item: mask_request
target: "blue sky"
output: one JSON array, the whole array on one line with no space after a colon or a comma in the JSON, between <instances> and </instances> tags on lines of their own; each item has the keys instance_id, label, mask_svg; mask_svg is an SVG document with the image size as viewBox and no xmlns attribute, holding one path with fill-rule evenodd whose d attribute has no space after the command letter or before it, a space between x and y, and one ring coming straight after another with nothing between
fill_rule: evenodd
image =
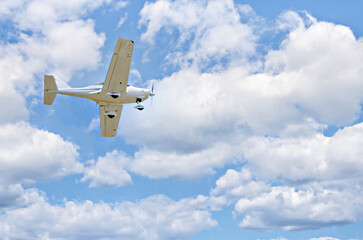
<instances>
[{"instance_id":1,"label":"blue sky","mask_svg":"<svg viewBox=\"0 0 363 240\"><path fill-rule=\"evenodd\" d=\"M4 0L0 6L0 110L0 239L169 239L362 240L363 192L363 118L362 111L363 89L363 31L361 26L363 3L359 1L306 1L158 0L154 1L72 0ZM43 75L52 74L75 87L87 86L104 80L117 36L135 41L129 84L149 89L154 81L156 95L152 102L146 101L142 112L134 109L132 104L124 106L118 133L115 138L100 138L98 105L88 100L58 95L52 107L43 105Z\"/></svg>"}]
</instances>

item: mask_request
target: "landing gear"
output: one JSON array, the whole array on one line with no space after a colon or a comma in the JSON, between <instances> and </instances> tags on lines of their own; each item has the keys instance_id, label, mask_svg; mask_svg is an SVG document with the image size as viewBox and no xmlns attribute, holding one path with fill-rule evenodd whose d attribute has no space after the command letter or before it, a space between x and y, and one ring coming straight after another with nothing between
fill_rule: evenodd
<instances>
[{"instance_id":1,"label":"landing gear","mask_svg":"<svg viewBox=\"0 0 363 240\"><path fill-rule=\"evenodd\" d=\"M145 109L143 108L145 107L139 104L138 105L133 108L135 108L141 111L141 110Z\"/></svg>"},{"instance_id":2,"label":"landing gear","mask_svg":"<svg viewBox=\"0 0 363 240\"><path fill-rule=\"evenodd\" d=\"M139 104L142 100L143 99L137 98L136 101L137 105L133 108L135 108L141 111L142 110L144 109L144 106Z\"/></svg>"}]
</instances>

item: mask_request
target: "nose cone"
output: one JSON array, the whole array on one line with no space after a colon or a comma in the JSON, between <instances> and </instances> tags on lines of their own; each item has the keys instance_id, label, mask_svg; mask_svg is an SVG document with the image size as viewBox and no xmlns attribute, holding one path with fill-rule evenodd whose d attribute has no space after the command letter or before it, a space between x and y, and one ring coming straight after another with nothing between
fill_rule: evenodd
<instances>
[{"instance_id":1,"label":"nose cone","mask_svg":"<svg viewBox=\"0 0 363 240\"><path fill-rule=\"evenodd\" d=\"M155 93L149 92L149 96L155 96Z\"/></svg>"}]
</instances>

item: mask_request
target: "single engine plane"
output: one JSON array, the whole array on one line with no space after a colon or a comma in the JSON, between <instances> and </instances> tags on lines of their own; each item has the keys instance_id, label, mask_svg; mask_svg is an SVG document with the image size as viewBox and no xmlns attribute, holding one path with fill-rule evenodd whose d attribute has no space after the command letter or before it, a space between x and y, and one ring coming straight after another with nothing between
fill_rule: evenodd
<instances>
[{"instance_id":1,"label":"single engine plane","mask_svg":"<svg viewBox=\"0 0 363 240\"><path fill-rule=\"evenodd\" d=\"M104 137L113 137L116 135L121 114L123 106L123 104L136 103L135 108L141 111L145 108L140 103L155 95L153 92L154 86L153 84L151 90L135 87L128 85L128 81L134 45L134 41L125 39L119 37L116 44L108 71L104 82L81 88L72 88L65 84L66 83L59 84L59 89L53 75L44 75L44 105L52 105L57 94L59 94L85 98L95 101L99 106L100 112L101 136Z\"/></svg>"}]
</instances>

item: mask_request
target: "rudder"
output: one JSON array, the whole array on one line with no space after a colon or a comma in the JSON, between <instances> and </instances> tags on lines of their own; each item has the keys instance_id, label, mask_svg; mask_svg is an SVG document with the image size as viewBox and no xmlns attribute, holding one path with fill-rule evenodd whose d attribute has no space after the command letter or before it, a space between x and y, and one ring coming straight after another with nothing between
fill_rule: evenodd
<instances>
[{"instance_id":1,"label":"rudder","mask_svg":"<svg viewBox=\"0 0 363 240\"><path fill-rule=\"evenodd\" d=\"M56 84L55 79L53 75L44 75L44 104L47 105L52 105L57 94L57 91L58 89Z\"/></svg>"}]
</instances>

